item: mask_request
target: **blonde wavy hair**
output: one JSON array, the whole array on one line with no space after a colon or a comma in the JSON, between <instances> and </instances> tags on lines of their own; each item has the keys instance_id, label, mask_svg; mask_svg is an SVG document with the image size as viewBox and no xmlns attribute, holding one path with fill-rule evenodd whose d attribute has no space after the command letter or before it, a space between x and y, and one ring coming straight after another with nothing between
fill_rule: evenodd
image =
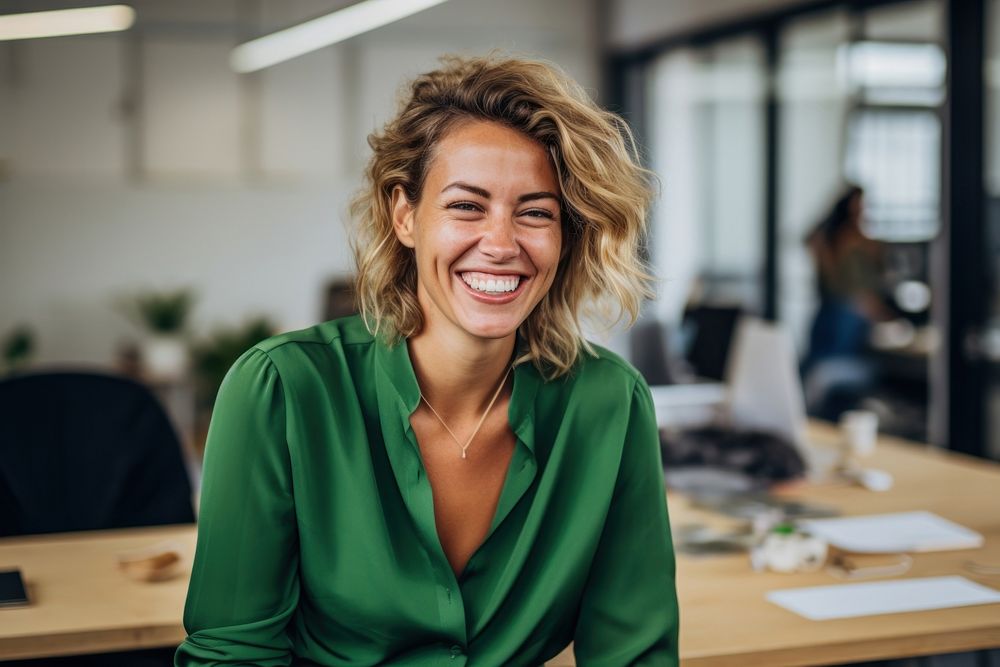
<instances>
[{"instance_id":1,"label":"blonde wavy hair","mask_svg":"<svg viewBox=\"0 0 1000 667\"><path fill-rule=\"evenodd\" d=\"M552 286L518 330L527 345L516 363L532 361L547 380L570 372L582 350L596 354L582 333L581 317L611 327L627 316L629 326L636 321L643 298L652 296L652 276L641 259L640 250L655 177L641 166L636 142L626 123L618 115L600 109L581 86L552 64L491 54L484 57L445 56L440 68L417 77L410 84L395 117L367 140L373 152L365 172L365 184L352 203L351 211L356 227L352 243L357 269L356 296L362 317L374 336L381 331L390 345L421 331L424 319L416 296L417 275L414 251L399 242L393 229L391 204L393 188L401 185L410 203L417 203L437 142L458 123L469 120L491 120L521 132L547 149L559 182L564 249Z\"/></svg>"}]
</instances>

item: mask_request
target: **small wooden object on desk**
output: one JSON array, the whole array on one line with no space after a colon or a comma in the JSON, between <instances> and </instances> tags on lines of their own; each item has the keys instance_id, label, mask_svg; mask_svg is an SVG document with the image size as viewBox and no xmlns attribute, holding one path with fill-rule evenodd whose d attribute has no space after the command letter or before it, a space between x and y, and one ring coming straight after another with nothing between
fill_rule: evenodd
<instances>
[{"instance_id":1,"label":"small wooden object on desk","mask_svg":"<svg viewBox=\"0 0 1000 667\"><path fill-rule=\"evenodd\" d=\"M183 547L176 542L169 541L158 544L118 554L118 567L134 580L146 582L156 582L169 580L181 574L182 551Z\"/></svg>"}]
</instances>

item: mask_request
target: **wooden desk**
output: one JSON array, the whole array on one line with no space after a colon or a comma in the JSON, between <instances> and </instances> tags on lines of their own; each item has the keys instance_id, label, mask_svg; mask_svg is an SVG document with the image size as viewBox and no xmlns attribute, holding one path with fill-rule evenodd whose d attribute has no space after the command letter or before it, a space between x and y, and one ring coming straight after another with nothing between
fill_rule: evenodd
<instances>
[{"instance_id":1,"label":"wooden desk","mask_svg":"<svg viewBox=\"0 0 1000 667\"><path fill-rule=\"evenodd\" d=\"M750 572L747 556L679 559L678 582L682 613L681 651L688 666L751 664L792 665L873 660L1000 647L1000 604L817 622L804 619L764 600L765 591L781 588L831 584L839 581L825 572L789 575ZM929 510L985 535L985 546L979 549L913 555L913 565L906 578L959 574L984 585L1000 589L1000 577L978 575L962 569L966 560L1000 564L1000 466L883 437L869 465L890 471L896 479L892 491L877 494L858 487L797 485L786 488L781 495L804 498L838 507L845 516L920 509ZM815 426L812 430L814 441L831 442L837 438L834 428ZM678 521L690 521L694 515L679 498L673 505Z\"/></svg>"},{"instance_id":2,"label":"wooden desk","mask_svg":"<svg viewBox=\"0 0 1000 667\"><path fill-rule=\"evenodd\" d=\"M885 659L1000 647L1000 604L814 622L765 601L765 593L774 589L836 584L842 581L824 572L788 574L752 572L747 554L697 557L678 555L677 582L681 613L680 653L685 667L764 665L812 665ZM781 489L780 496L800 498L837 507L844 516L927 509L985 535L985 545L981 549L915 554L907 578L958 574L994 589L1000 589L1000 576L984 576L962 569L967 560L1000 565L1000 465L923 446L882 437L874 456L865 464L890 471L895 477L894 488L880 494L852 486L797 483ZM689 507L684 498L671 494L668 501L673 527L694 521L720 525L720 519ZM836 443L837 431L832 427L817 423L810 425L810 439L820 445ZM574 664L570 649L549 663L552 667Z\"/></svg>"},{"instance_id":3,"label":"wooden desk","mask_svg":"<svg viewBox=\"0 0 1000 667\"><path fill-rule=\"evenodd\" d=\"M0 659L28 658L157 647L176 646L186 637L181 622L196 537L196 527L192 524L116 531L101 531L0 539L0 569L21 568L32 605L24 607L0 608ZM185 573L172 580L156 583L141 583L128 578L117 566L116 553L155 544L167 539L176 541L184 552Z\"/></svg>"},{"instance_id":4,"label":"wooden desk","mask_svg":"<svg viewBox=\"0 0 1000 667\"><path fill-rule=\"evenodd\" d=\"M747 555L697 557L678 556L678 587L681 609L681 654L685 667L758 664L799 665L871 660L1000 647L1000 605L994 605L818 622L808 621L764 600L765 591L780 588L829 584L839 581L824 572L788 575L751 572ZM34 602L32 607L0 609L0 659L82 653L177 645L185 638L181 622L188 577L156 584L134 583L117 569L115 553L171 538L185 548L189 567L195 544L194 525L0 540L0 568L20 566ZM987 538L983 549L917 554L908 577L956 574L1000 590L1000 577L974 574L961 568L965 560L1000 564L1000 465L883 438L870 464L893 472L897 484L889 493L875 493L851 486L796 484L782 489L782 495L835 505L846 515L927 509L981 532ZM719 521L688 507L683 497L671 495L669 501L674 526L694 521ZM832 442L837 436L831 428L813 424L810 435L818 442ZM573 665L571 649L548 663L552 666Z\"/></svg>"}]
</instances>

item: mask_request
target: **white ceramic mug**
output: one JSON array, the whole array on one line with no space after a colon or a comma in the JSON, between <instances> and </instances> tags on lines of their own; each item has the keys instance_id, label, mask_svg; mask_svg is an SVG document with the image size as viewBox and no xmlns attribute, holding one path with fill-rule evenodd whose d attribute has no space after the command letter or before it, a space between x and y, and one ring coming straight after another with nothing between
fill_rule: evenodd
<instances>
[{"instance_id":1,"label":"white ceramic mug","mask_svg":"<svg viewBox=\"0 0 1000 667\"><path fill-rule=\"evenodd\" d=\"M840 429L845 453L850 456L861 457L868 457L874 452L878 433L878 416L875 412L868 410L849 410L842 414L840 420Z\"/></svg>"}]
</instances>

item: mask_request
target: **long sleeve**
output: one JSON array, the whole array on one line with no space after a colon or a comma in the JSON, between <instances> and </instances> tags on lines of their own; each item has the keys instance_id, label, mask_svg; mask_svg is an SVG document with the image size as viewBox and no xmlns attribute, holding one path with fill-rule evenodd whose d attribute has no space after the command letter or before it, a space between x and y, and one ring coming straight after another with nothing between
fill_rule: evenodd
<instances>
[{"instance_id":1,"label":"long sleeve","mask_svg":"<svg viewBox=\"0 0 1000 667\"><path fill-rule=\"evenodd\" d=\"M656 420L651 396L646 383L639 379L634 387L622 458L608 515L584 592L574 640L574 651L578 667L674 666L678 664L679 613L675 585L675 562L669 525Z\"/></svg>"},{"instance_id":2,"label":"long sleeve","mask_svg":"<svg viewBox=\"0 0 1000 667\"><path fill-rule=\"evenodd\" d=\"M188 635L175 654L176 667L239 664L266 666L289 665L293 656L286 628L298 605L298 539L289 458L285 430L285 407L280 376L266 352L255 348L244 353L231 368L221 386L213 412L206 445L196 553L184 614L184 626Z\"/></svg>"}]
</instances>

